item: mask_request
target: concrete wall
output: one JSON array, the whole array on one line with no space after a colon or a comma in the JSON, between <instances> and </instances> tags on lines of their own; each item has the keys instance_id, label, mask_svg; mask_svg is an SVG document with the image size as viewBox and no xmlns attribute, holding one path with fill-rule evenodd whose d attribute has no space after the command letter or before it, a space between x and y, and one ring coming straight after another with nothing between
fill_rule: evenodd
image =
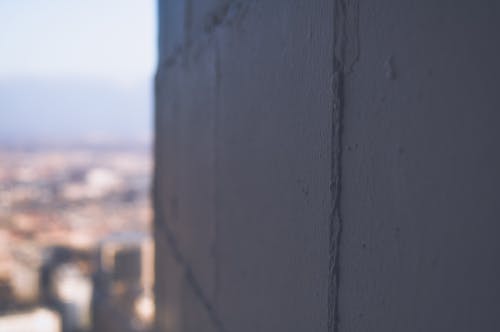
<instances>
[{"instance_id":1,"label":"concrete wall","mask_svg":"<svg viewBox=\"0 0 500 332\"><path fill-rule=\"evenodd\" d=\"M500 51L496 32L500 30L500 8L496 1L364 1L160 0L159 64L156 80L155 215L157 330L161 331L500 331L500 268L499 263L500 197L495 190L500 187L500 122L498 85L500 74Z\"/></svg>"}]
</instances>

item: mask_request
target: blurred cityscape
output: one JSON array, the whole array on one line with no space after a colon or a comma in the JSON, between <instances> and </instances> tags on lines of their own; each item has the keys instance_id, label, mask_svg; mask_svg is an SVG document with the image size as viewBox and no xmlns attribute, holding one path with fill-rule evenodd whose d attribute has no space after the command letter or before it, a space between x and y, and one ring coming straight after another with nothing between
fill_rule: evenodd
<instances>
[{"instance_id":1,"label":"blurred cityscape","mask_svg":"<svg viewBox=\"0 0 500 332\"><path fill-rule=\"evenodd\" d=\"M106 146L83 144L63 147L37 145L23 146L5 146L0 148L0 331L21 332L148 331L154 317L153 281L153 244L149 233L151 218L149 195L151 164L149 147L140 145Z\"/></svg>"}]
</instances>

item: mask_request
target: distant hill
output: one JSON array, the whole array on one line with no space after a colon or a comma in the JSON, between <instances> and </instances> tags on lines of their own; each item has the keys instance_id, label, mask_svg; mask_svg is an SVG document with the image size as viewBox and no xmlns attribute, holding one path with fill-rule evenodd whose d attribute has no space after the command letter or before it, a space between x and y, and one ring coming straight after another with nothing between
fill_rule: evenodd
<instances>
[{"instance_id":1,"label":"distant hill","mask_svg":"<svg viewBox=\"0 0 500 332\"><path fill-rule=\"evenodd\" d=\"M104 141L147 141L151 134L152 122L152 84L148 79L129 86L122 86L107 82L84 80L54 79L50 80L30 79L11 79L9 80L0 80L0 143L11 142L56 142L60 141L73 142L90 141L94 142Z\"/></svg>"}]
</instances>

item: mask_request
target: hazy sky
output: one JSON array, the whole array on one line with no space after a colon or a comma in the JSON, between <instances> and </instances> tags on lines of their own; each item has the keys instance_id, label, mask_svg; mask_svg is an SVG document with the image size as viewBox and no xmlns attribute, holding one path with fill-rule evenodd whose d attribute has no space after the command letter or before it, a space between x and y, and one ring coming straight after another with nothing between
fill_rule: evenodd
<instances>
[{"instance_id":1,"label":"hazy sky","mask_svg":"<svg viewBox=\"0 0 500 332\"><path fill-rule=\"evenodd\" d=\"M69 77L96 78L116 81L120 83L128 83L151 76L156 62L156 0L0 0L0 80L15 77L38 77L42 78Z\"/></svg>"},{"instance_id":2,"label":"hazy sky","mask_svg":"<svg viewBox=\"0 0 500 332\"><path fill-rule=\"evenodd\" d=\"M150 137L152 123L151 84L156 61L156 0L0 0L0 141L35 140L76 140L98 137L129 139Z\"/></svg>"}]
</instances>

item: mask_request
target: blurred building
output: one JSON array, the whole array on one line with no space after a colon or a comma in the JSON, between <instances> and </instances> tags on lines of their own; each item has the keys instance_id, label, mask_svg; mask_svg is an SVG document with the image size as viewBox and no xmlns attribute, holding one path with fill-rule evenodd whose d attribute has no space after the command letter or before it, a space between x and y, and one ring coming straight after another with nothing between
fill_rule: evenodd
<instances>
[{"instance_id":1,"label":"blurred building","mask_svg":"<svg viewBox=\"0 0 500 332\"><path fill-rule=\"evenodd\" d=\"M93 288L92 280L93 264L92 266L93 251L90 249L85 249L63 246L52 246L44 249L44 260L40 270L40 303L58 312L61 316L63 332L81 332L90 331L92 327L91 308L91 300Z\"/></svg>"},{"instance_id":2,"label":"blurred building","mask_svg":"<svg viewBox=\"0 0 500 332\"><path fill-rule=\"evenodd\" d=\"M150 328L154 315L154 303L153 294L154 272L153 242L150 236L144 233L117 233L103 240L99 246L97 270L94 276L93 308L94 330L99 331L146 331Z\"/></svg>"},{"instance_id":3,"label":"blurred building","mask_svg":"<svg viewBox=\"0 0 500 332\"><path fill-rule=\"evenodd\" d=\"M40 294L40 286L39 282L40 278L40 269L42 262L42 255L39 247L32 243L27 242L19 243L11 249L13 260L10 275L10 281L16 303L20 305L33 305L38 303Z\"/></svg>"},{"instance_id":4,"label":"blurred building","mask_svg":"<svg viewBox=\"0 0 500 332\"><path fill-rule=\"evenodd\" d=\"M0 229L0 312L6 310L13 305L15 301L13 291L11 280L13 265L14 267L14 262L12 257L10 253L11 248L10 235L8 231Z\"/></svg>"},{"instance_id":5,"label":"blurred building","mask_svg":"<svg viewBox=\"0 0 500 332\"><path fill-rule=\"evenodd\" d=\"M63 322L63 332L77 332L90 331L92 327L91 314L91 300L93 289L92 280L89 274L86 274L76 263L71 264L66 264L58 268L52 280L51 287L57 300L56 308L58 308L61 314Z\"/></svg>"}]
</instances>

